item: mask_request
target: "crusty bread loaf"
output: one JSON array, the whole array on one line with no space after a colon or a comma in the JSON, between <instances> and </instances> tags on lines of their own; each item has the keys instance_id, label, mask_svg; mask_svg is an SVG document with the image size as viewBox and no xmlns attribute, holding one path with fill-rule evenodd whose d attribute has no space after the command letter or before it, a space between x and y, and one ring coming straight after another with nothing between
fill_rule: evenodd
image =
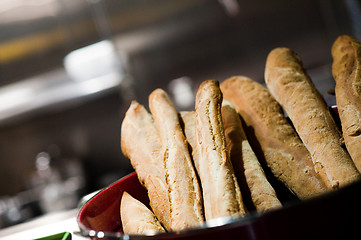
<instances>
[{"instance_id":1,"label":"crusty bread loaf","mask_svg":"<svg viewBox=\"0 0 361 240\"><path fill-rule=\"evenodd\" d=\"M194 111L181 111L180 114L183 124L185 135L190 146L190 151L195 163L198 164L200 155L199 154L199 148L196 142L196 135L195 128L196 116ZM246 182L244 174L243 166L237 165L234 168L234 172L239 186L241 190L242 196L242 200L244 204L247 211L251 212L257 210L252 200L250 191ZM233 149L228 149L229 143L227 143L227 132L225 128L225 133L227 148L227 150L229 150L231 163L233 159L232 157ZM197 170L200 167L197 165ZM223 116L223 111L222 114Z\"/></svg>"},{"instance_id":2,"label":"crusty bread loaf","mask_svg":"<svg viewBox=\"0 0 361 240\"><path fill-rule=\"evenodd\" d=\"M327 190L323 182L316 173L309 153L284 115L280 106L267 90L267 89L260 84L244 76L235 76L224 81L221 85L221 89L225 99L232 103L236 110L245 122L247 135L253 134L261 148L262 152L257 152L259 156L263 155L264 159L276 178L282 182L301 199L309 198L322 193Z\"/></svg>"},{"instance_id":3,"label":"crusty bread loaf","mask_svg":"<svg viewBox=\"0 0 361 240\"><path fill-rule=\"evenodd\" d=\"M361 43L356 39L347 35L342 35L337 38L332 47L332 54L333 58L332 71L336 84L335 91L336 97L336 101L341 122L343 135L346 147L358 170L361 172Z\"/></svg>"},{"instance_id":4,"label":"crusty bread loaf","mask_svg":"<svg viewBox=\"0 0 361 240\"><path fill-rule=\"evenodd\" d=\"M120 213L123 230L124 234L147 235L153 235L158 233L165 232L165 230L160 223L152 211L148 209L145 205L136 199L126 192L124 192L121 199Z\"/></svg>"},{"instance_id":5,"label":"crusty bread loaf","mask_svg":"<svg viewBox=\"0 0 361 240\"><path fill-rule=\"evenodd\" d=\"M224 105L222 108L222 116L226 140L227 148L230 154L230 158L237 178L240 179L244 176L250 193L253 204L258 212L263 212L271 210L271 209L280 208L282 205L278 198L274 189L268 181L264 172L255 154L248 141L243 129L241 120L239 115L234 108L229 105Z\"/></svg>"},{"instance_id":6,"label":"crusty bread loaf","mask_svg":"<svg viewBox=\"0 0 361 240\"><path fill-rule=\"evenodd\" d=\"M182 130L179 119L179 115L165 91L161 89L155 89L149 96L149 104L150 110L153 116L156 127L159 133L162 144L162 159L160 159L164 164L166 182L168 183L169 198L171 209L171 230L180 230L201 225L203 222L203 211L202 196L199 184L188 148L188 144Z\"/></svg>"},{"instance_id":7,"label":"crusty bread loaf","mask_svg":"<svg viewBox=\"0 0 361 240\"><path fill-rule=\"evenodd\" d=\"M226 140L226 145L230 155L230 159L232 163L235 174L243 195L244 192L248 191L252 202L253 208L259 212L264 212L282 206L276 195L275 191L267 180L265 174L247 140L241 124L241 121L236 111L228 106L222 106L222 116ZM196 143L195 128L196 117L194 111L182 111L180 114L184 127L185 136L190 145L192 155L194 162L198 163L199 159L198 148ZM245 179L246 183L241 186L240 182Z\"/></svg>"},{"instance_id":8,"label":"crusty bread loaf","mask_svg":"<svg viewBox=\"0 0 361 240\"><path fill-rule=\"evenodd\" d=\"M182 123L185 136L189 144L190 150L194 164L198 164L199 163L199 159L198 146L196 143L196 135L195 128L196 116L195 111L180 111L180 116ZM196 169L198 169L198 166L196 166Z\"/></svg>"},{"instance_id":9,"label":"crusty bread loaf","mask_svg":"<svg viewBox=\"0 0 361 240\"><path fill-rule=\"evenodd\" d=\"M162 159L162 147L159 135L154 123L153 118L142 105L135 101L133 101L127 111L121 127L121 149L125 157L129 158L131 163L137 174L139 181L144 185L147 190L151 208L160 221L167 230L170 230L172 225L171 216L171 209L168 191L168 185L166 180L166 176Z\"/></svg>"},{"instance_id":10,"label":"crusty bread loaf","mask_svg":"<svg viewBox=\"0 0 361 240\"><path fill-rule=\"evenodd\" d=\"M298 55L290 49L286 48L276 48L270 52L267 58L265 72L265 80L269 90L274 97L286 111L302 141L311 154L316 170L329 187L336 188L349 184L360 178L360 175L346 150L342 145L342 138L335 122L323 98L314 85L303 67L302 61Z\"/></svg>"},{"instance_id":11,"label":"crusty bread loaf","mask_svg":"<svg viewBox=\"0 0 361 240\"><path fill-rule=\"evenodd\" d=\"M196 142L199 148L199 162L195 164L200 177L203 193L205 217L207 221L219 217L239 217L244 215L246 211L242 199L241 193L229 157L226 147L224 132L221 113L222 95L220 91L218 81L209 80L203 82L198 89L196 97Z\"/></svg>"}]
</instances>

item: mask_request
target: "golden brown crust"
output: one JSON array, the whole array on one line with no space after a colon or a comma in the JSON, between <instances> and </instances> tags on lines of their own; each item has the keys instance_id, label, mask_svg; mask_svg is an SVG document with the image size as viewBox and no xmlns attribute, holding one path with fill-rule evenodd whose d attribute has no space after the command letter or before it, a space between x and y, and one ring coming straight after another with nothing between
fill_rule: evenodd
<instances>
[{"instance_id":1,"label":"golden brown crust","mask_svg":"<svg viewBox=\"0 0 361 240\"><path fill-rule=\"evenodd\" d=\"M203 211L201 190L198 181L188 149L188 145L179 121L179 116L167 94L163 89L156 89L149 95L149 104L150 110L154 118L155 124L159 133L162 144L162 159L159 160L164 163L165 175L166 181L168 185L169 197L171 209L171 230L180 230L198 226L203 223Z\"/></svg>"},{"instance_id":2,"label":"golden brown crust","mask_svg":"<svg viewBox=\"0 0 361 240\"><path fill-rule=\"evenodd\" d=\"M215 218L228 216L237 217L244 215L246 210L243 204L241 193L227 152L221 113L222 95L220 91L218 82L210 80L203 82L198 89L196 97L196 141L199 148L199 162L195 164L199 174L203 191L204 207L206 220L210 220Z\"/></svg>"},{"instance_id":3,"label":"golden brown crust","mask_svg":"<svg viewBox=\"0 0 361 240\"><path fill-rule=\"evenodd\" d=\"M342 138L324 100L313 84L303 68L301 59L291 50L287 48L278 48L271 51L266 62L265 77L266 83L270 92L286 111L302 141L311 154L316 170L320 175L328 186L335 188L349 184L360 178L360 175L346 150L342 146Z\"/></svg>"},{"instance_id":4,"label":"golden brown crust","mask_svg":"<svg viewBox=\"0 0 361 240\"><path fill-rule=\"evenodd\" d=\"M133 101L127 111L121 127L121 148L125 157L129 158L131 163L137 174L139 180L144 186L147 189L151 208L165 228L171 229L171 210L168 192L168 186L166 182L164 167L162 162L161 149L161 143L159 139L159 135L155 127L154 122L152 117L142 105L135 101Z\"/></svg>"},{"instance_id":5,"label":"golden brown crust","mask_svg":"<svg viewBox=\"0 0 361 240\"><path fill-rule=\"evenodd\" d=\"M249 189L252 201L255 207L258 212L263 212L271 210L271 209L280 208L282 205L278 198L274 189L268 181L264 172L255 154L248 141L243 129L240 117L233 107L226 105L222 107L222 115L227 146L230 153L230 158L236 175L239 180L244 175L247 184L247 188Z\"/></svg>"},{"instance_id":6,"label":"golden brown crust","mask_svg":"<svg viewBox=\"0 0 361 240\"><path fill-rule=\"evenodd\" d=\"M126 192L124 192L121 199L120 213L123 231L125 234L148 235L153 235L159 233L165 232L165 230L160 223L152 211L148 209L145 205L136 199Z\"/></svg>"},{"instance_id":7,"label":"golden brown crust","mask_svg":"<svg viewBox=\"0 0 361 240\"><path fill-rule=\"evenodd\" d=\"M280 106L267 90L260 84L244 76L236 76L228 79L221 84L221 88L225 99L232 103L236 110L241 116L247 125L247 129L252 129L262 150L266 162L269 167L275 176L300 198L309 198L327 191L325 185L316 173L309 153L284 115Z\"/></svg>"},{"instance_id":8,"label":"golden brown crust","mask_svg":"<svg viewBox=\"0 0 361 240\"><path fill-rule=\"evenodd\" d=\"M361 171L361 43L356 39L347 35L342 35L337 38L332 47L332 54L333 58L332 71L336 84L335 91L336 97L336 101L341 122L343 135L347 150L359 171Z\"/></svg>"},{"instance_id":9,"label":"golden brown crust","mask_svg":"<svg viewBox=\"0 0 361 240\"><path fill-rule=\"evenodd\" d=\"M198 146L196 143L196 137L195 126L196 118L195 111L183 111L179 113L181 114L180 115L181 121L182 119L184 133L190 148L190 153L191 153L194 164L198 164L199 162ZM195 168L198 169L198 166Z\"/></svg>"}]
</instances>

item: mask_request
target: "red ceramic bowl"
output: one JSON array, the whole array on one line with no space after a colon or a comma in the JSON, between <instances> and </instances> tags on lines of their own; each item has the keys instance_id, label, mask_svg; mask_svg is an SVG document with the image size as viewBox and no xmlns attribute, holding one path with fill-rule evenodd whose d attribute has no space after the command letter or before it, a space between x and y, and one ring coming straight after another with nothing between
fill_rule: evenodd
<instances>
[{"instance_id":1,"label":"red ceramic bowl","mask_svg":"<svg viewBox=\"0 0 361 240\"><path fill-rule=\"evenodd\" d=\"M139 200L148 205L149 201L146 191L138 181L136 172L123 178L101 191L85 203L79 210L77 220L82 235L97 239L172 239L176 240L187 239L221 239L266 240L299 239L347 239L359 235L358 231L361 221L361 181L315 198L303 201L291 201L286 203L283 208L263 214L251 213L245 218L233 220L229 219L217 219L214 221L205 223L202 227L177 232L165 233L152 236L145 236L123 235L120 216L120 200L123 192L126 191Z\"/></svg>"},{"instance_id":2,"label":"red ceramic bowl","mask_svg":"<svg viewBox=\"0 0 361 240\"><path fill-rule=\"evenodd\" d=\"M122 234L122 229L120 215L120 201L123 191L127 191L133 196L147 205L149 201L146 192L139 182L135 173L133 173L121 179L97 194L85 203L79 211L77 219L82 235L88 236L94 239L199 239L240 239L249 240L272 239L344 239L348 237L357 236L360 223L361 213L361 182L357 182L336 191L328 193L316 198L299 202L293 202L286 204L283 208L263 214L251 214L244 218L236 220L224 219L210 222L199 228L186 230L178 232L166 233L150 236L131 236Z\"/></svg>"}]
</instances>

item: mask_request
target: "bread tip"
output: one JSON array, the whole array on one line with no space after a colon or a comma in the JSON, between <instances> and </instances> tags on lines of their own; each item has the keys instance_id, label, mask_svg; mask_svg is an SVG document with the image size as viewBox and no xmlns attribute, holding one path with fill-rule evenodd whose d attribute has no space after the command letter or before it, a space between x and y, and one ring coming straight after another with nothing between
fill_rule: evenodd
<instances>
[{"instance_id":1,"label":"bread tip","mask_svg":"<svg viewBox=\"0 0 361 240\"><path fill-rule=\"evenodd\" d=\"M130 111L138 109L141 107L141 104L135 100L132 100L128 109L128 111Z\"/></svg>"},{"instance_id":2,"label":"bread tip","mask_svg":"<svg viewBox=\"0 0 361 240\"><path fill-rule=\"evenodd\" d=\"M210 80L206 80L202 82L199 88L204 88L208 85L215 85L219 87L219 81L215 79L208 79Z\"/></svg>"},{"instance_id":3,"label":"bread tip","mask_svg":"<svg viewBox=\"0 0 361 240\"><path fill-rule=\"evenodd\" d=\"M168 96L166 92L162 89L160 88L156 88L158 89L153 90L150 94L148 98L149 98L149 102L153 101L152 100L152 99L160 97Z\"/></svg>"}]
</instances>

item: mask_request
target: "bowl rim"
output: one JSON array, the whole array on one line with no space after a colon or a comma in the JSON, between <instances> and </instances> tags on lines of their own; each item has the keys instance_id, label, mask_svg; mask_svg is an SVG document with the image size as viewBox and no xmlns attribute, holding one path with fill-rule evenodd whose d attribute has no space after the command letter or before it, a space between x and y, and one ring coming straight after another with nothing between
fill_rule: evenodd
<instances>
[{"instance_id":1,"label":"bowl rim","mask_svg":"<svg viewBox=\"0 0 361 240\"><path fill-rule=\"evenodd\" d=\"M291 200L283 203L282 207L274 209L261 213L255 211L249 212L246 216L239 218L224 217L206 221L199 226L182 230L155 234L153 235L141 235L125 234L122 232L116 232L96 230L90 229L83 224L80 218L82 213L84 212L88 204L99 195L110 189L119 182L131 177L136 177L136 172L132 172L100 190L86 201L83 205L79 207L76 217L76 220L80 230L79 235L80 235L97 239L107 238L112 239L161 239L182 237L190 235L199 234L210 229L218 230L223 228L228 229L245 226L243 227L251 226L257 222L262 222L265 218L272 217L274 215L281 214L292 209L309 205L311 205L316 202L325 201L329 200L347 190L356 186L361 187L361 180L359 180L341 188L334 190L325 192L317 196L312 197L308 199L298 200Z\"/></svg>"}]
</instances>

